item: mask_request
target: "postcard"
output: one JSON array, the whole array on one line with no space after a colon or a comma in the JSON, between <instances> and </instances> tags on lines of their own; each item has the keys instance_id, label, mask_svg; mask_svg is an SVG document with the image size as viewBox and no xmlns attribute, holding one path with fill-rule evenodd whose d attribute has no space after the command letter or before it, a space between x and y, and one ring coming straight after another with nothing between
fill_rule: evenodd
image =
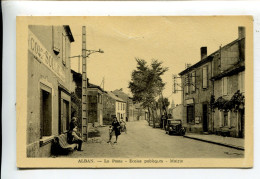
<instances>
[{"instance_id":1,"label":"postcard","mask_svg":"<svg viewBox=\"0 0 260 179\"><path fill-rule=\"evenodd\" d=\"M16 43L17 41L16 84L17 102L16 106L17 124L17 168L221 168L253 168L253 16L85 16L79 17L17 16Z\"/></svg>"}]
</instances>

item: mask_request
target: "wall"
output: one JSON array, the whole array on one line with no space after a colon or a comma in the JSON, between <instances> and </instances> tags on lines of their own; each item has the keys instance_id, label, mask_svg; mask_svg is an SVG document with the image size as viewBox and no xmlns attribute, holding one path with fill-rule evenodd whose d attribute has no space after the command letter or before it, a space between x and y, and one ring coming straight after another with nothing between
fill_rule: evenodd
<instances>
[{"instance_id":1,"label":"wall","mask_svg":"<svg viewBox=\"0 0 260 179\"><path fill-rule=\"evenodd\" d=\"M28 105L27 128L27 157L45 157L50 156L51 152L50 150L51 142L41 147L40 146L40 96L41 84L47 86L51 89L52 111L52 115L51 126L52 124L51 135L52 137L58 135L59 117L59 97L58 84L62 85L65 89L70 89L70 66L69 59L66 59L66 66L62 64L62 59L60 55L55 55L52 49L52 26L29 26L29 38L28 61ZM52 69L53 62L57 64L61 67L59 70L65 76L59 77ZM45 54L45 56L48 52L48 57L52 57L53 61L47 65L46 58L42 55ZM69 53L70 45L69 40L67 40L66 48L68 49L67 55L69 56L70 52ZM61 25L59 28L60 31L64 31L64 29ZM46 53L43 53L43 51L46 50ZM43 50L40 52L39 50Z\"/></svg>"}]
</instances>

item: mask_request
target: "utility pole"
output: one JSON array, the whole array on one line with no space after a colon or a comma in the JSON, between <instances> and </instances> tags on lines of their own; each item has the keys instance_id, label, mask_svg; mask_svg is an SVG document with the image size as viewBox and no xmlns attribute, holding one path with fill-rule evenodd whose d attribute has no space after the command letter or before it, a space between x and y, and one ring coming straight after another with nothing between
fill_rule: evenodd
<instances>
[{"instance_id":1,"label":"utility pole","mask_svg":"<svg viewBox=\"0 0 260 179\"><path fill-rule=\"evenodd\" d=\"M88 124L87 107L87 84L86 67L86 32L86 27L84 26L82 26L82 138L83 136L86 140L87 142L88 138Z\"/></svg>"}]
</instances>

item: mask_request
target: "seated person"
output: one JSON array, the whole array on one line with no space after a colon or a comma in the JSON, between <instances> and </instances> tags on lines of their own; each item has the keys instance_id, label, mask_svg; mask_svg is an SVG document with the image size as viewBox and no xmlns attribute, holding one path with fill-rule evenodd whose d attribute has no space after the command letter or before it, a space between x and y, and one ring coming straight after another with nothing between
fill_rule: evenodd
<instances>
[{"instance_id":1,"label":"seated person","mask_svg":"<svg viewBox=\"0 0 260 179\"><path fill-rule=\"evenodd\" d=\"M71 144L75 143L78 144L78 148L76 149L79 151L84 151L82 150L81 150L82 142L83 142L82 138L79 137L77 133L77 127L76 125L73 129L68 132L68 143Z\"/></svg>"}]
</instances>

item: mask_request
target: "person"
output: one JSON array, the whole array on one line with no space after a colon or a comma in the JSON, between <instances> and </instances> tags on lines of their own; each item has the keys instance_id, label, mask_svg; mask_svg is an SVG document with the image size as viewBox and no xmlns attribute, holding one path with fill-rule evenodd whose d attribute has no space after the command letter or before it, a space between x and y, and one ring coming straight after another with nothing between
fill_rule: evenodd
<instances>
[{"instance_id":1,"label":"person","mask_svg":"<svg viewBox=\"0 0 260 179\"><path fill-rule=\"evenodd\" d=\"M81 149L83 140L81 140L83 139L79 137L77 133L77 127L76 125L73 129L68 132L68 143L71 144L75 143L79 145L78 146L77 150L80 151L84 151L82 150Z\"/></svg>"},{"instance_id":2,"label":"person","mask_svg":"<svg viewBox=\"0 0 260 179\"><path fill-rule=\"evenodd\" d=\"M72 130L77 126L78 128L77 118L76 117L72 117L72 119L70 123L70 130Z\"/></svg>"},{"instance_id":3,"label":"person","mask_svg":"<svg viewBox=\"0 0 260 179\"><path fill-rule=\"evenodd\" d=\"M126 122L122 119L120 122L120 128L121 130L119 131L127 133L126 130Z\"/></svg>"},{"instance_id":4,"label":"person","mask_svg":"<svg viewBox=\"0 0 260 179\"><path fill-rule=\"evenodd\" d=\"M118 137L121 133L120 132L120 124L115 116L113 119L113 121L111 125L109 131L110 129L109 136L109 141L106 143L111 143L112 135L115 135L116 137L116 139L114 143L117 143Z\"/></svg>"}]
</instances>

